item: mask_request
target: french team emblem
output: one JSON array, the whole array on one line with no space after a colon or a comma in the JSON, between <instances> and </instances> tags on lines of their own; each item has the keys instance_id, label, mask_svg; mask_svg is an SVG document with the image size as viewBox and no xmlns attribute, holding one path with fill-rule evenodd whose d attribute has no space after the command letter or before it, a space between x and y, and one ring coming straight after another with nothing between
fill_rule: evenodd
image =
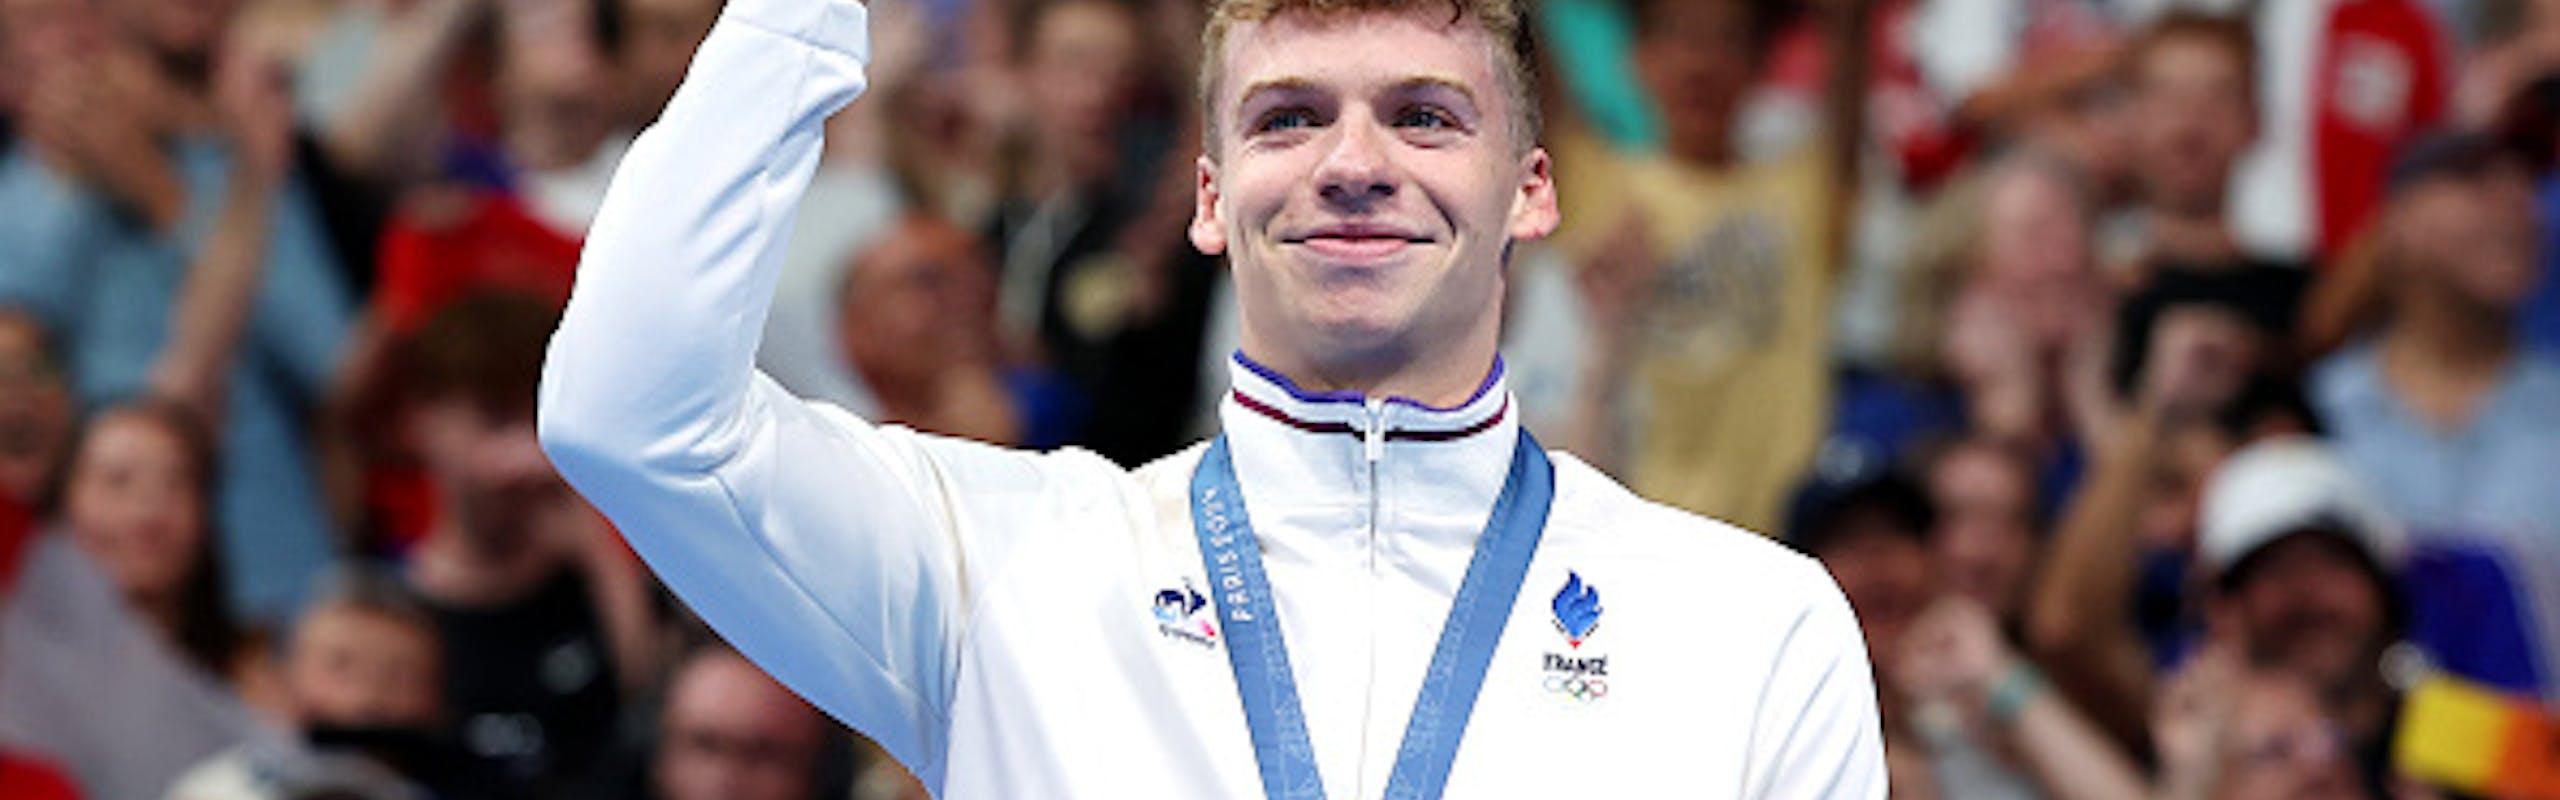
<instances>
[{"instance_id":1,"label":"french team emblem","mask_svg":"<svg viewBox=\"0 0 2560 800\"><path fill-rule=\"evenodd\" d=\"M1577 573L1569 571L1568 580L1551 601L1556 624L1571 646L1577 649L1596 630L1602 610L1596 589L1582 581Z\"/></svg>"},{"instance_id":2,"label":"french team emblem","mask_svg":"<svg viewBox=\"0 0 2560 800\"><path fill-rule=\"evenodd\" d=\"M1217 632L1206 613L1208 599L1197 591L1186 578L1180 588L1165 588L1155 594L1152 609L1160 634L1206 647L1215 647Z\"/></svg>"}]
</instances>

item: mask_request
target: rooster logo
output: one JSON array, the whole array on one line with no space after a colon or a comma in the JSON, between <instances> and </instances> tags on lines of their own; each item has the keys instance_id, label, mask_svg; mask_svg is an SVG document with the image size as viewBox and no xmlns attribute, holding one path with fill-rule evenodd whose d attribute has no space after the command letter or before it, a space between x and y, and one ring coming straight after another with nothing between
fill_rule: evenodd
<instances>
[{"instance_id":1,"label":"rooster logo","mask_svg":"<svg viewBox=\"0 0 2560 800\"><path fill-rule=\"evenodd\" d=\"M1177 624L1197 611L1206 604L1206 598L1186 583L1181 589L1166 589L1157 593L1154 599L1154 614L1159 621L1168 624Z\"/></svg>"},{"instance_id":2,"label":"rooster logo","mask_svg":"<svg viewBox=\"0 0 2560 800\"><path fill-rule=\"evenodd\" d=\"M1602 610L1596 589L1584 583L1576 573L1569 571L1568 580L1552 600L1552 607L1558 628L1566 637L1570 645L1576 648L1596 629Z\"/></svg>"}]
</instances>

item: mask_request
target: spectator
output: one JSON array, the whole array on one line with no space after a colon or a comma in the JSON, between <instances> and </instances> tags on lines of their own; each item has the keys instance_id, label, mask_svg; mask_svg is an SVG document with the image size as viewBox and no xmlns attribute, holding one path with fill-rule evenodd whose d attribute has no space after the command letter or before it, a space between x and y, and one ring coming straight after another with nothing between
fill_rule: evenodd
<instances>
[{"instance_id":1,"label":"spectator","mask_svg":"<svg viewBox=\"0 0 2560 800\"><path fill-rule=\"evenodd\" d=\"M35 318L14 310L0 309L0 541L16 541L9 531L27 531L38 497L61 459L72 429L72 407L67 383L55 359L47 334ZM12 560L0 556L0 584L4 584Z\"/></svg>"},{"instance_id":2,"label":"spectator","mask_svg":"<svg viewBox=\"0 0 2560 800\"><path fill-rule=\"evenodd\" d=\"M15 311L0 309L0 599L14 595L21 564L34 540L34 504L69 437L70 410L68 390L53 364L41 329L34 320ZM77 800L81 795L74 781L46 758L0 747L0 796L33 800Z\"/></svg>"},{"instance_id":3,"label":"spectator","mask_svg":"<svg viewBox=\"0 0 2560 800\"><path fill-rule=\"evenodd\" d=\"M2449 109L2455 71L2443 21L2429 0L2269 0L2244 7L2261 53L2256 78L2262 100L2258 142L2240 163L2233 188L2233 223L2246 250L2277 260L2306 260L2338 256L2369 224L2381 197L2385 172L2396 147L2441 121Z\"/></svg>"},{"instance_id":4,"label":"spectator","mask_svg":"<svg viewBox=\"0 0 2560 800\"><path fill-rule=\"evenodd\" d=\"M827 739L837 728L805 702L730 649L714 646L699 651L682 662L672 679L660 725L659 742L651 772L652 797L658 800L817 800L823 796L822 768L829 753Z\"/></svg>"},{"instance_id":5,"label":"spectator","mask_svg":"<svg viewBox=\"0 0 2560 800\"><path fill-rule=\"evenodd\" d=\"M1194 116L1147 101L1155 53L1144 17L1126 0L1069 0L1020 6L1017 59L1024 109L1019 132L1027 156L998 208L993 241L1001 243L1000 323L1009 336L1035 342L1045 361L1073 381L1091 411L1072 440L1127 465L1141 463L1186 445L1210 297L1224 271L1192 250L1182 234L1191 212L1189 181L1168 187L1160 160L1137 155L1165 151L1183 141ZM1182 176L1193 174L1189 163L1173 162Z\"/></svg>"},{"instance_id":6,"label":"spectator","mask_svg":"<svg viewBox=\"0 0 2560 800\"><path fill-rule=\"evenodd\" d=\"M2014 652L1988 609L1968 597L1943 595L1914 621L1898 651L1888 654L1901 699L1911 707L1909 740L1923 749L1927 760L1905 759L1905 773L1924 772L1937 795L1952 798L2038 797L2130 800L2148 795L2148 787L2133 763L2100 730L2046 683L2037 667Z\"/></svg>"},{"instance_id":7,"label":"spectator","mask_svg":"<svg viewBox=\"0 0 2560 800\"><path fill-rule=\"evenodd\" d=\"M2135 207L2118 225L2119 241L2109 243L2120 279L2140 290L2121 311L2129 330L2119 332L2118 389L2139 363L2122 351L2123 343L2146 344L2158 301L2148 297L2226 296L2247 320L2275 337L2289 334L2309 275L2305 265L2256 258L2245 251L2236 237L2231 214L2232 178L2237 160L2259 133L2258 54L2253 32L2242 22L2188 12L2171 12L2153 23L2130 46L2124 63L2133 92Z\"/></svg>"},{"instance_id":8,"label":"spectator","mask_svg":"<svg viewBox=\"0 0 2560 800\"><path fill-rule=\"evenodd\" d=\"M1055 431L1026 439L1035 430L1023 412L1038 406L1016 396L1000 363L994 319L993 270L973 238L948 222L913 214L855 261L839 292L838 334L844 352L881 405L879 420L993 443L1055 446L1063 443Z\"/></svg>"},{"instance_id":9,"label":"spectator","mask_svg":"<svg viewBox=\"0 0 2560 800\"><path fill-rule=\"evenodd\" d=\"M1933 529L1936 514L1924 489L1906 477L1881 468L1835 474L1815 473L1791 498L1786 533L1788 544L1822 561L1846 596L1862 627L1869 653L1898 653L1904 634L1933 596L1928 536ZM1896 702L1884 702L1888 718L1895 716ZM1889 672L1890 662L1879 660L1878 668Z\"/></svg>"},{"instance_id":10,"label":"spectator","mask_svg":"<svg viewBox=\"0 0 2560 800\"><path fill-rule=\"evenodd\" d=\"M1585 267L1584 295L1604 350L1589 374L1595 424L1581 426L1592 438L1576 447L1605 469L1622 469L1638 492L1753 529L1771 529L1791 483L1806 470L1822 434L1829 381L1825 360L1841 218L1835 216L1859 139L1856 113L1835 113L1824 121L1823 142L1765 162L1746 162L1732 129L1777 22L1774 4L1736 0L1636 3L1635 70L1661 114L1665 136L1661 152L1613 159L1611 163L1559 166L1589 174L1563 202L1582 227L1566 233ZM1830 21L1833 50L1846 55L1831 73L1854 87L1866 72L1852 31L1862 30L1866 2L1844 4Z\"/></svg>"},{"instance_id":11,"label":"spectator","mask_svg":"<svg viewBox=\"0 0 2560 800\"><path fill-rule=\"evenodd\" d=\"M2236 453L2214 473L2202 499L2198 564L2210 587L2204 609L2206 650L2229 649L2253 669L2275 670L2305 681L2342 725L2354 755L2375 789L2381 785L2397 697L2381 671L2384 648L2402 639L2404 596L2394 578L2407 550L2404 533L2365 487L2323 446L2303 438L2279 438L2258 443Z\"/></svg>"},{"instance_id":12,"label":"spectator","mask_svg":"<svg viewBox=\"0 0 2560 800\"><path fill-rule=\"evenodd\" d=\"M616 53L629 99L624 125L634 129L645 128L672 97L683 78L696 49L717 20L722 4L716 0L613 0L622 34Z\"/></svg>"},{"instance_id":13,"label":"spectator","mask_svg":"<svg viewBox=\"0 0 2560 800\"><path fill-rule=\"evenodd\" d=\"M1933 586L1931 551L1937 513L1922 485L1890 471L1872 470L1827 477L1818 472L1790 503L1789 543L1823 561L1856 611L1870 651L1875 653L1889 751L1900 751L1888 763L1896 796L1997 797L2038 796L2038 787L2065 798L2133 798L2141 795L2141 778L2095 727L2044 686L2034 667L2011 653L1987 608L1960 596L1939 597Z\"/></svg>"},{"instance_id":14,"label":"spectator","mask_svg":"<svg viewBox=\"0 0 2560 800\"><path fill-rule=\"evenodd\" d=\"M2517 315L2544 269L2531 187L2515 155L2476 135L2452 134L2417 143L2399 164L2383 222L2375 278L2387 300L2384 319L2371 336L2330 357L2314 374L2314 398L2335 435L2342 457L2375 488L2384 506L2409 524L2422 549L2410 577L2421 582L2418 636L2445 669L2516 694L2560 697L2552 667L2560 660L2560 506L2549 479L2560 457L2560 364L2522 344Z\"/></svg>"},{"instance_id":15,"label":"spectator","mask_svg":"<svg viewBox=\"0 0 2560 800\"><path fill-rule=\"evenodd\" d=\"M194 767L170 789L169 800L283 800L334 791L362 797L421 797L432 784L449 797L472 791L454 760L431 746L443 720L440 646L433 620L413 596L391 579L352 571L338 575L300 616L288 642L283 667L291 723L298 735L239 747Z\"/></svg>"},{"instance_id":16,"label":"spectator","mask_svg":"<svg viewBox=\"0 0 2560 800\"><path fill-rule=\"evenodd\" d=\"M169 402L145 400L101 411L84 429L63 477L57 512L63 531L103 572L131 610L206 675L229 682L244 679L250 666L242 632L229 614L224 590L225 566L208 512L217 482L212 438L191 412Z\"/></svg>"},{"instance_id":17,"label":"spectator","mask_svg":"<svg viewBox=\"0 0 2560 800\"><path fill-rule=\"evenodd\" d=\"M2095 215L2089 188L2068 163L2028 150L1986 166L1976 219L1963 222L1971 230L1970 243L1957 248L1956 276L1936 337L1917 337L1935 346L1939 367L1960 394L1967 427L1974 433L2026 448L2044 472L2089 438L2100 414L2092 409L2092 369L2107 331L2103 323L2114 300L2096 270L2092 225Z\"/></svg>"},{"instance_id":18,"label":"spectator","mask_svg":"<svg viewBox=\"0 0 2560 800\"><path fill-rule=\"evenodd\" d=\"M2277 800L2281 798L2366 798L2382 796L2357 776L2355 761L2340 734L2340 721L2310 680L2285 672L2248 668L2229 653L2202 655L2183 669L2164 690L2154 734L2162 761L2158 798L2210 800Z\"/></svg>"},{"instance_id":19,"label":"spectator","mask_svg":"<svg viewBox=\"0 0 2560 800\"><path fill-rule=\"evenodd\" d=\"M2323 362L2312 377L2313 398L2336 436L2342 456L2380 490L2384 504L2423 537L2468 536L2513 542L2535 553L2560 542L2560 492L2552 492L2551 475L2560 474L2560 365L2521 346L2515 317L2542 270L2532 188L2520 162L2483 136L2452 133L2415 144L2396 165L2385 220L2380 279L2389 300L2386 318L2370 337Z\"/></svg>"},{"instance_id":20,"label":"spectator","mask_svg":"<svg viewBox=\"0 0 2560 800\"><path fill-rule=\"evenodd\" d=\"M1934 575L1945 593L1967 598L1989 613L2003 630L2011 630L2022 621L2029 583L2041 547L2040 516L2032 466L2018 449L1976 437L1955 442L1930 460L1925 485L1937 514L1931 540Z\"/></svg>"},{"instance_id":21,"label":"spectator","mask_svg":"<svg viewBox=\"0 0 2560 800\"><path fill-rule=\"evenodd\" d=\"M593 0L530 0L500 4L494 88L502 126L499 143L508 166L515 170L513 185L535 217L572 239L582 237L602 200L604 187L629 142L621 78L611 57L612 43L600 18L608 6Z\"/></svg>"},{"instance_id":22,"label":"spectator","mask_svg":"<svg viewBox=\"0 0 2560 800\"><path fill-rule=\"evenodd\" d=\"M405 346L413 393L403 411L437 498L436 522L410 555L405 576L427 602L445 646L445 696L468 751L524 796L550 796L580 780L609 738L624 686L651 674L651 602L634 563L598 517L561 483L535 442L533 407L544 345L557 317L544 299L485 293L457 301L428 322Z\"/></svg>"},{"instance_id":23,"label":"spectator","mask_svg":"<svg viewBox=\"0 0 2560 800\"><path fill-rule=\"evenodd\" d=\"M2074 481L2083 447L2103 415L2092 408L2103 392L2096 382L2112 297L2095 266L2091 230L2095 212L2088 184L2070 162L2035 149L2019 149L1981 166L1939 198L1908 270L1897 369L1887 372L1853 369L1841 374L1829 452L1857 452L1886 461L1912 461L1914 443L1953 436L1985 439L2031 460L2035 503L2052 504Z\"/></svg>"},{"instance_id":24,"label":"spectator","mask_svg":"<svg viewBox=\"0 0 2560 800\"><path fill-rule=\"evenodd\" d=\"M156 798L186 766L264 732L260 723L225 684L233 665L245 661L222 619L209 533L198 526L205 517L210 456L201 438L188 438L173 406L164 403L106 411L86 429L58 495L60 522L23 542L17 574L0 600L0 743L62 767L87 796L109 800ZM111 565L89 556L93 543L117 549Z\"/></svg>"},{"instance_id":25,"label":"spectator","mask_svg":"<svg viewBox=\"0 0 2560 800\"><path fill-rule=\"evenodd\" d=\"M2154 668L2175 663L2190 645L2194 626L2183 606L2198 526L2196 507L2206 481L2227 454L2256 436L2307 430L2308 416L2280 378L2252 372L2250 352L2255 344L2250 326L2219 306L2187 303L2159 316L2132 401L2108 405L2092 439L2090 468L2066 507L2027 608L2024 633L2031 652L2054 671L2055 681L2127 748L2143 747L2149 681Z\"/></svg>"},{"instance_id":26,"label":"spectator","mask_svg":"<svg viewBox=\"0 0 2560 800\"><path fill-rule=\"evenodd\" d=\"M275 125L286 121L260 52L221 50L233 3L117 2L55 6L38 30L80 31L32 50L19 138L0 162L0 248L13 262L0 276L0 299L37 313L58 336L77 399L92 408L157 387L162 359L173 349L193 346L178 300L190 263L229 257L263 266L265 280L248 292L250 311L232 365L208 374L234 376L206 395L219 401L225 483L212 508L226 534L222 550L243 572L230 600L252 619L273 620L287 613L307 579L325 563L329 541L297 408L316 395L332 364L349 309L318 212ZM217 62L241 74L218 77Z\"/></svg>"}]
</instances>

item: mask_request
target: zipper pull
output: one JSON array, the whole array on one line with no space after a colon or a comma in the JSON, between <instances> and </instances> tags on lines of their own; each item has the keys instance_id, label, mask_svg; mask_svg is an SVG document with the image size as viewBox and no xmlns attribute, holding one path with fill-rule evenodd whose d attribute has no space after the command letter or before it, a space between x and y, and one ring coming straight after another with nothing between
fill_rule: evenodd
<instances>
[{"instance_id":1,"label":"zipper pull","mask_svg":"<svg viewBox=\"0 0 2560 800\"><path fill-rule=\"evenodd\" d=\"M1381 398L1367 398L1368 425L1364 437L1364 453L1367 461L1374 465L1383 459L1385 441L1384 418L1384 402Z\"/></svg>"}]
</instances>

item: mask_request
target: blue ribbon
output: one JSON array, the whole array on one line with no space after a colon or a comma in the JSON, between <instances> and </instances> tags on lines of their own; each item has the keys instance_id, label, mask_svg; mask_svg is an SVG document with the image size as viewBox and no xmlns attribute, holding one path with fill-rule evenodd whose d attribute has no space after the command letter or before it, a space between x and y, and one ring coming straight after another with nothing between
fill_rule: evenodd
<instances>
[{"instance_id":1,"label":"blue ribbon","mask_svg":"<svg viewBox=\"0 0 2560 800\"><path fill-rule=\"evenodd\" d=\"M1545 527L1553 489L1552 465L1526 429L1521 430L1509 471L1451 607L1408 722L1384 796L1397 800L1440 797L1496 645ZM1251 736L1265 793L1268 798L1322 798L1324 794L1258 543L1251 529L1224 435L1211 443L1192 479L1193 520Z\"/></svg>"}]
</instances>

